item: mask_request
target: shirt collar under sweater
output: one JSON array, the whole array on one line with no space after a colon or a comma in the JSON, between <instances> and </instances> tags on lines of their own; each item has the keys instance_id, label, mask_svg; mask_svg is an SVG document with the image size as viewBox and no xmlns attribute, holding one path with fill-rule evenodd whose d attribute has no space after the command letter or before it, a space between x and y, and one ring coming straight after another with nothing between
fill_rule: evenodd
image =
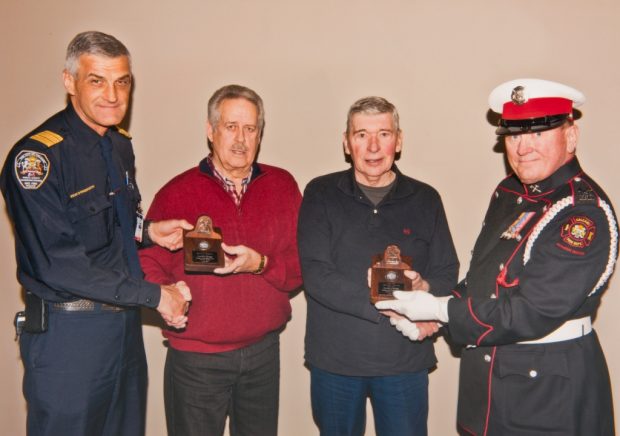
<instances>
[{"instance_id":1,"label":"shirt collar under sweater","mask_svg":"<svg viewBox=\"0 0 620 436\"><path fill-rule=\"evenodd\" d=\"M262 172L258 164L254 162L250 171L250 173L243 183L243 189L241 194L237 194L231 181L229 184L227 179L216 170L212 161L211 154L210 154L199 163L199 168L200 172L214 178L218 183L233 199L238 206L244 193L246 192L249 185Z\"/></svg>"}]
</instances>

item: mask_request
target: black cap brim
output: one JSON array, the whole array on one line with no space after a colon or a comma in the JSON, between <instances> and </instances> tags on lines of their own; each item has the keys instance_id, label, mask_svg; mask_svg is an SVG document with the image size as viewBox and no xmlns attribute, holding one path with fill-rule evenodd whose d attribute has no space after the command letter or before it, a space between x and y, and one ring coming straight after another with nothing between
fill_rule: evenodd
<instances>
[{"instance_id":1,"label":"black cap brim","mask_svg":"<svg viewBox=\"0 0 620 436\"><path fill-rule=\"evenodd\" d=\"M560 115L556 115L537 118L518 120L510 120L500 119L498 127L495 132L496 134L501 136L539 132L554 129L564 124L569 117L569 114L562 114Z\"/></svg>"}]
</instances>

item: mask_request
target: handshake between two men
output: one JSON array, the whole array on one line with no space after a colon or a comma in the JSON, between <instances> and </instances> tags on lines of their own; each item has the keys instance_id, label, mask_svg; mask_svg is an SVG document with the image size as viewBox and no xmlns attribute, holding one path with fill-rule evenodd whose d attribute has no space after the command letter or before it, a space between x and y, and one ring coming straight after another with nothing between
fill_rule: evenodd
<instances>
[{"instance_id":1,"label":"handshake between two men","mask_svg":"<svg viewBox=\"0 0 620 436\"><path fill-rule=\"evenodd\" d=\"M168 285L161 285L161 293L160 300L157 310L160 314L168 326L178 329L186 327L188 318L187 315L189 308L189 304L192 299L190 289L184 281L180 281L176 283ZM147 235L152 242L169 250L174 251L183 247L183 230L192 230L194 226L185 220L181 220L171 219L162 221L150 222L146 229Z\"/></svg>"}]
</instances>

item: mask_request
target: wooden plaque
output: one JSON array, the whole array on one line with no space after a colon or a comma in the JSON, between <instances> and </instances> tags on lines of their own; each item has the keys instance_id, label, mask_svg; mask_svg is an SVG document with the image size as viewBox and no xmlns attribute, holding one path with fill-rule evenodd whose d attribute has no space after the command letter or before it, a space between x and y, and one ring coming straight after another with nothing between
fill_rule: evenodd
<instances>
[{"instance_id":1,"label":"wooden plaque","mask_svg":"<svg viewBox=\"0 0 620 436\"><path fill-rule=\"evenodd\" d=\"M412 280L408 278L404 275L404 270L412 270L412 258L408 256L401 256L399 247L395 245L390 245L385 249L384 253L373 256L371 270L371 286L370 299L373 304L378 301L394 299L393 292L397 290L406 291L412 290Z\"/></svg>"},{"instance_id":2,"label":"wooden plaque","mask_svg":"<svg viewBox=\"0 0 620 436\"><path fill-rule=\"evenodd\" d=\"M215 269L224 266L225 256L221 247L222 237L220 229L216 227L213 227L211 218L207 216L202 216L198 218L195 228L190 231L184 231L183 241L184 255L184 264L185 272L190 273L210 273Z\"/></svg>"}]
</instances>

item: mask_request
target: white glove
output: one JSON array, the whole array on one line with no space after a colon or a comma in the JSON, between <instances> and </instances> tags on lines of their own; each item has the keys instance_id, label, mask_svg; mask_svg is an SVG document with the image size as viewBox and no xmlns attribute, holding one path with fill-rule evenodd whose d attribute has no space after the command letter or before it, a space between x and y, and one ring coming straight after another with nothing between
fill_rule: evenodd
<instances>
[{"instance_id":1,"label":"white glove","mask_svg":"<svg viewBox=\"0 0 620 436\"><path fill-rule=\"evenodd\" d=\"M385 300L377 302L374 306L379 310L392 310L405 316L412 321L426 321L437 320L446 323L449 321L448 312L448 300L453 297L436 297L429 293L424 291L395 291L393 294L396 300Z\"/></svg>"},{"instance_id":2,"label":"white glove","mask_svg":"<svg viewBox=\"0 0 620 436\"><path fill-rule=\"evenodd\" d=\"M416 325L416 324L406 318L397 319L393 318L390 318L390 323L400 332L409 339L413 341L417 341L420 335L420 331Z\"/></svg>"}]
</instances>

